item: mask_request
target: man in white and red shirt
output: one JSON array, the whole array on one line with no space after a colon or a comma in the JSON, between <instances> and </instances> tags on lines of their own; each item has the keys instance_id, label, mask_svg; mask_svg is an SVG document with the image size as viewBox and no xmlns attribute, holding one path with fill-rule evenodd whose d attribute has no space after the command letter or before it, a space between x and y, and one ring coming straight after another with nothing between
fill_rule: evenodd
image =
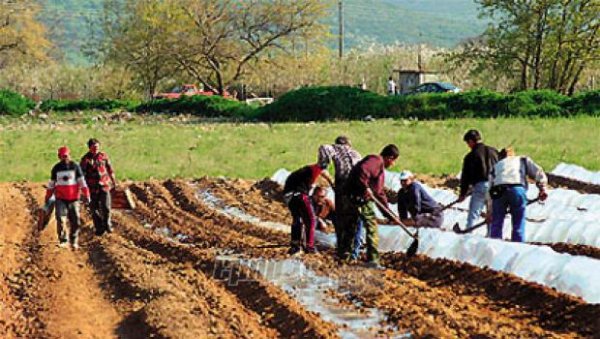
<instances>
[{"instance_id":1,"label":"man in white and red shirt","mask_svg":"<svg viewBox=\"0 0 600 339\"><path fill-rule=\"evenodd\" d=\"M85 181L82 171L79 165L71 160L69 147L63 146L58 149L58 157L61 161L52 168L50 181L47 190L45 199L46 203L54 194L56 200L55 211L56 209L57 230L59 241L59 247L67 248L69 241L74 249L79 248L78 241L78 235L80 224L80 203L79 205L80 192L83 193L88 205L90 201L90 193ZM68 219L69 225L69 229L68 236L65 228Z\"/></svg>"}]
</instances>

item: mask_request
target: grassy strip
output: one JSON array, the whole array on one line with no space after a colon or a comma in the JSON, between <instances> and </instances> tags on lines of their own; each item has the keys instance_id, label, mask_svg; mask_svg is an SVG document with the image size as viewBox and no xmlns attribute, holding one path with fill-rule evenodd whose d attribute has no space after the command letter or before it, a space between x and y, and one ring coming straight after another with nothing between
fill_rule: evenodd
<instances>
[{"instance_id":1,"label":"grassy strip","mask_svg":"<svg viewBox=\"0 0 600 339\"><path fill-rule=\"evenodd\" d=\"M69 145L75 158L82 156L87 150L85 143L89 137L98 137L112 159L119 178L142 180L153 178L198 177L206 175L248 178L262 178L282 167L293 169L316 160L318 146L323 143L331 143L337 135L346 134L351 138L356 148L364 155L377 152L387 143L397 143L401 149L401 158L394 170L407 168L419 173L440 174L460 171L463 156L468 150L461 137L468 128L479 128L489 144L499 147L512 143L519 154L530 155L549 171L560 162L575 163L592 170L600 170L600 158L597 154L600 144L597 132L600 128L600 120L592 117L546 119L505 118L495 119L464 119L420 122L401 120L381 120L372 122L297 123L263 124L147 122L142 120L126 123L95 122L54 124L38 123L29 124L17 123L1 126L0 141L0 181L30 180L47 181L51 167L56 161L56 149L63 144Z\"/></svg>"}]
</instances>

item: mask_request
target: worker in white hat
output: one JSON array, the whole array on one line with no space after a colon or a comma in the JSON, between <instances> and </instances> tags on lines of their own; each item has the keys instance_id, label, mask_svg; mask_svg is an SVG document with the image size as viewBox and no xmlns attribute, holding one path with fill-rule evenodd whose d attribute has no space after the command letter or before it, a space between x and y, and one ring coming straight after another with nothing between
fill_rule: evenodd
<instances>
[{"instance_id":1,"label":"worker in white hat","mask_svg":"<svg viewBox=\"0 0 600 339\"><path fill-rule=\"evenodd\" d=\"M419 181L415 180L414 176L410 171L406 170L400 173L400 181L402 185L398 193L398 212L402 222L409 226L424 227L430 227L439 228L443 223L443 217L442 206L430 196Z\"/></svg>"}]
</instances>

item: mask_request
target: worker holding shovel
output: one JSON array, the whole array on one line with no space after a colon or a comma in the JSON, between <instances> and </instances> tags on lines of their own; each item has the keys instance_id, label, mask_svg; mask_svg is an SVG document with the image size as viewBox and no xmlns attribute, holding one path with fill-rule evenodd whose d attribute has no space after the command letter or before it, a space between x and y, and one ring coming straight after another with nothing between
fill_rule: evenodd
<instances>
[{"instance_id":1,"label":"worker holding shovel","mask_svg":"<svg viewBox=\"0 0 600 339\"><path fill-rule=\"evenodd\" d=\"M542 168L529 158L515 156L513 148L506 148L501 151L499 156L500 160L495 165L492 170L490 179L491 185L490 194L492 198L492 211L491 238L502 239L502 234L505 216L508 208L510 210L512 225L513 226L511 240L515 242L521 242L525 241L525 212L528 202L526 194L528 186L527 178L534 180L539 189L538 200L543 202L547 197L545 186L548 180Z\"/></svg>"},{"instance_id":2,"label":"worker holding shovel","mask_svg":"<svg viewBox=\"0 0 600 339\"><path fill-rule=\"evenodd\" d=\"M465 200L468 194L469 188L472 188L472 192L467 219L466 229L471 228L480 215L489 200L488 195L489 185L488 178L491 170L498 160L498 153L495 148L485 145L482 140L482 137L479 131L473 129L466 132L463 138L464 141L471 150L464 158L460 181L460 193L457 201L461 202Z\"/></svg>"},{"instance_id":3,"label":"worker holding shovel","mask_svg":"<svg viewBox=\"0 0 600 339\"><path fill-rule=\"evenodd\" d=\"M399 151L396 145L390 144L383 148L379 155L370 155L364 158L353 167L349 175L344 191L351 200L355 218L354 222L348 224L346 227L352 227L349 233L356 234L356 226L360 217L366 230L367 268L384 269L379 263L378 240L378 226L375 211L378 202L383 206L387 206L387 198L384 191L385 169L393 166L399 155ZM385 215L389 215L388 211L380 208Z\"/></svg>"},{"instance_id":4,"label":"worker holding shovel","mask_svg":"<svg viewBox=\"0 0 600 339\"><path fill-rule=\"evenodd\" d=\"M116 187L116 182L114 172L111 163L107 154L100 151L100 142L96 138L91 138L87 143L89 150L82 158L80 164L85 176L86 181L91 193L91 199L90 210L92 217L96 235L100 236L107 232L112 233L111 212L111 197L110 193L111 189Z\"/></svg>"},{"instance_id":5,"label":"worker holding shovel","mask_svg":"<svg viewBox=\"0 0 600 339\"><path fill-rule=\"evenodd\" d=\"M79 165L71 160L70 151L66 146L58 148L58 158L61 160L51 169L51 178L48 184L45 199L46 204L54 194L56 200L55 207L55 212L57 223L57 232L59 240L59 247L64 248L68 247L70 241L72 247L75 249L79 248L78 241L78 236L80 224L80 207L79 202L80 196L80 192L82 192L88 204L90 203L90 193L85 181L82 171ZM68 220L69 226L68 235L66 228Z\"/></svg>"},{"instance_id":6,"label":"worker holding shovel","mask_svg":"<svg viewBox=\"0 0 600 339\"><path fill-rule=\"evenodd\" d=\"M403 224L407 226L440 228L443 223L443 217L442 206L430 196L419 181L415 180L414 175L409 171L404 171L400 173L400 181L402 186L398 193L398 213ZM409 220L409 212L411 217Z\"/></svg>"}]
</instances>

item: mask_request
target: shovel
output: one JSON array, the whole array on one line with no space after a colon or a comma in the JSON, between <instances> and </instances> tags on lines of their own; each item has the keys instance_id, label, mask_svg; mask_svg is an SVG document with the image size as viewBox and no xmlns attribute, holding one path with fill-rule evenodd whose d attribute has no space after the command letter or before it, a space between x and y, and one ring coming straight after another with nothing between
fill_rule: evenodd
<instances>
[{"instance_id":1,"label":"shovel","mask_svg":"<svg viewBox=\"0 0 600 339\"><path fill-rule=\"evenodd\" d=\"M456 200L452 202L447 205L443 206L441 210L442 211L446 210L447 209L451 208L455 205L459 203L459 200Z\"/></svg>"},{"instance_id":2,"label":"shovel","mask_svg":"<svg viewBox=\"0 0 600 339\"><path fill-rule=\"evenodd\" d=\"M414 256L418 249L419 242L418 235L418 231L413 234L413 233L408 230L407 226L403 224L400 220L401 219L387 207L376 198L374 196L373 200L379 208L393 218L393 221L403 229L410 237L414 239L414 240L407 250L406 254L409 258Z\"/></svg>"},{"instance_id":3,"label":"shovel","mask_svg":"<svg viewBox=\"0 0 600 339\"><path fill-rule=\"evenodd\" d=\"M464 229L461 229L458 223L459 222L455 223L452 230L456 233L459 234L463 234L470 233L475 230L481 227L482 226L487 224L487 220L485 220L483 221L463 230ZM527 206L539 201L539 197L534 199L530 200L527 202Z\"/></svg>"}]
</instances>

